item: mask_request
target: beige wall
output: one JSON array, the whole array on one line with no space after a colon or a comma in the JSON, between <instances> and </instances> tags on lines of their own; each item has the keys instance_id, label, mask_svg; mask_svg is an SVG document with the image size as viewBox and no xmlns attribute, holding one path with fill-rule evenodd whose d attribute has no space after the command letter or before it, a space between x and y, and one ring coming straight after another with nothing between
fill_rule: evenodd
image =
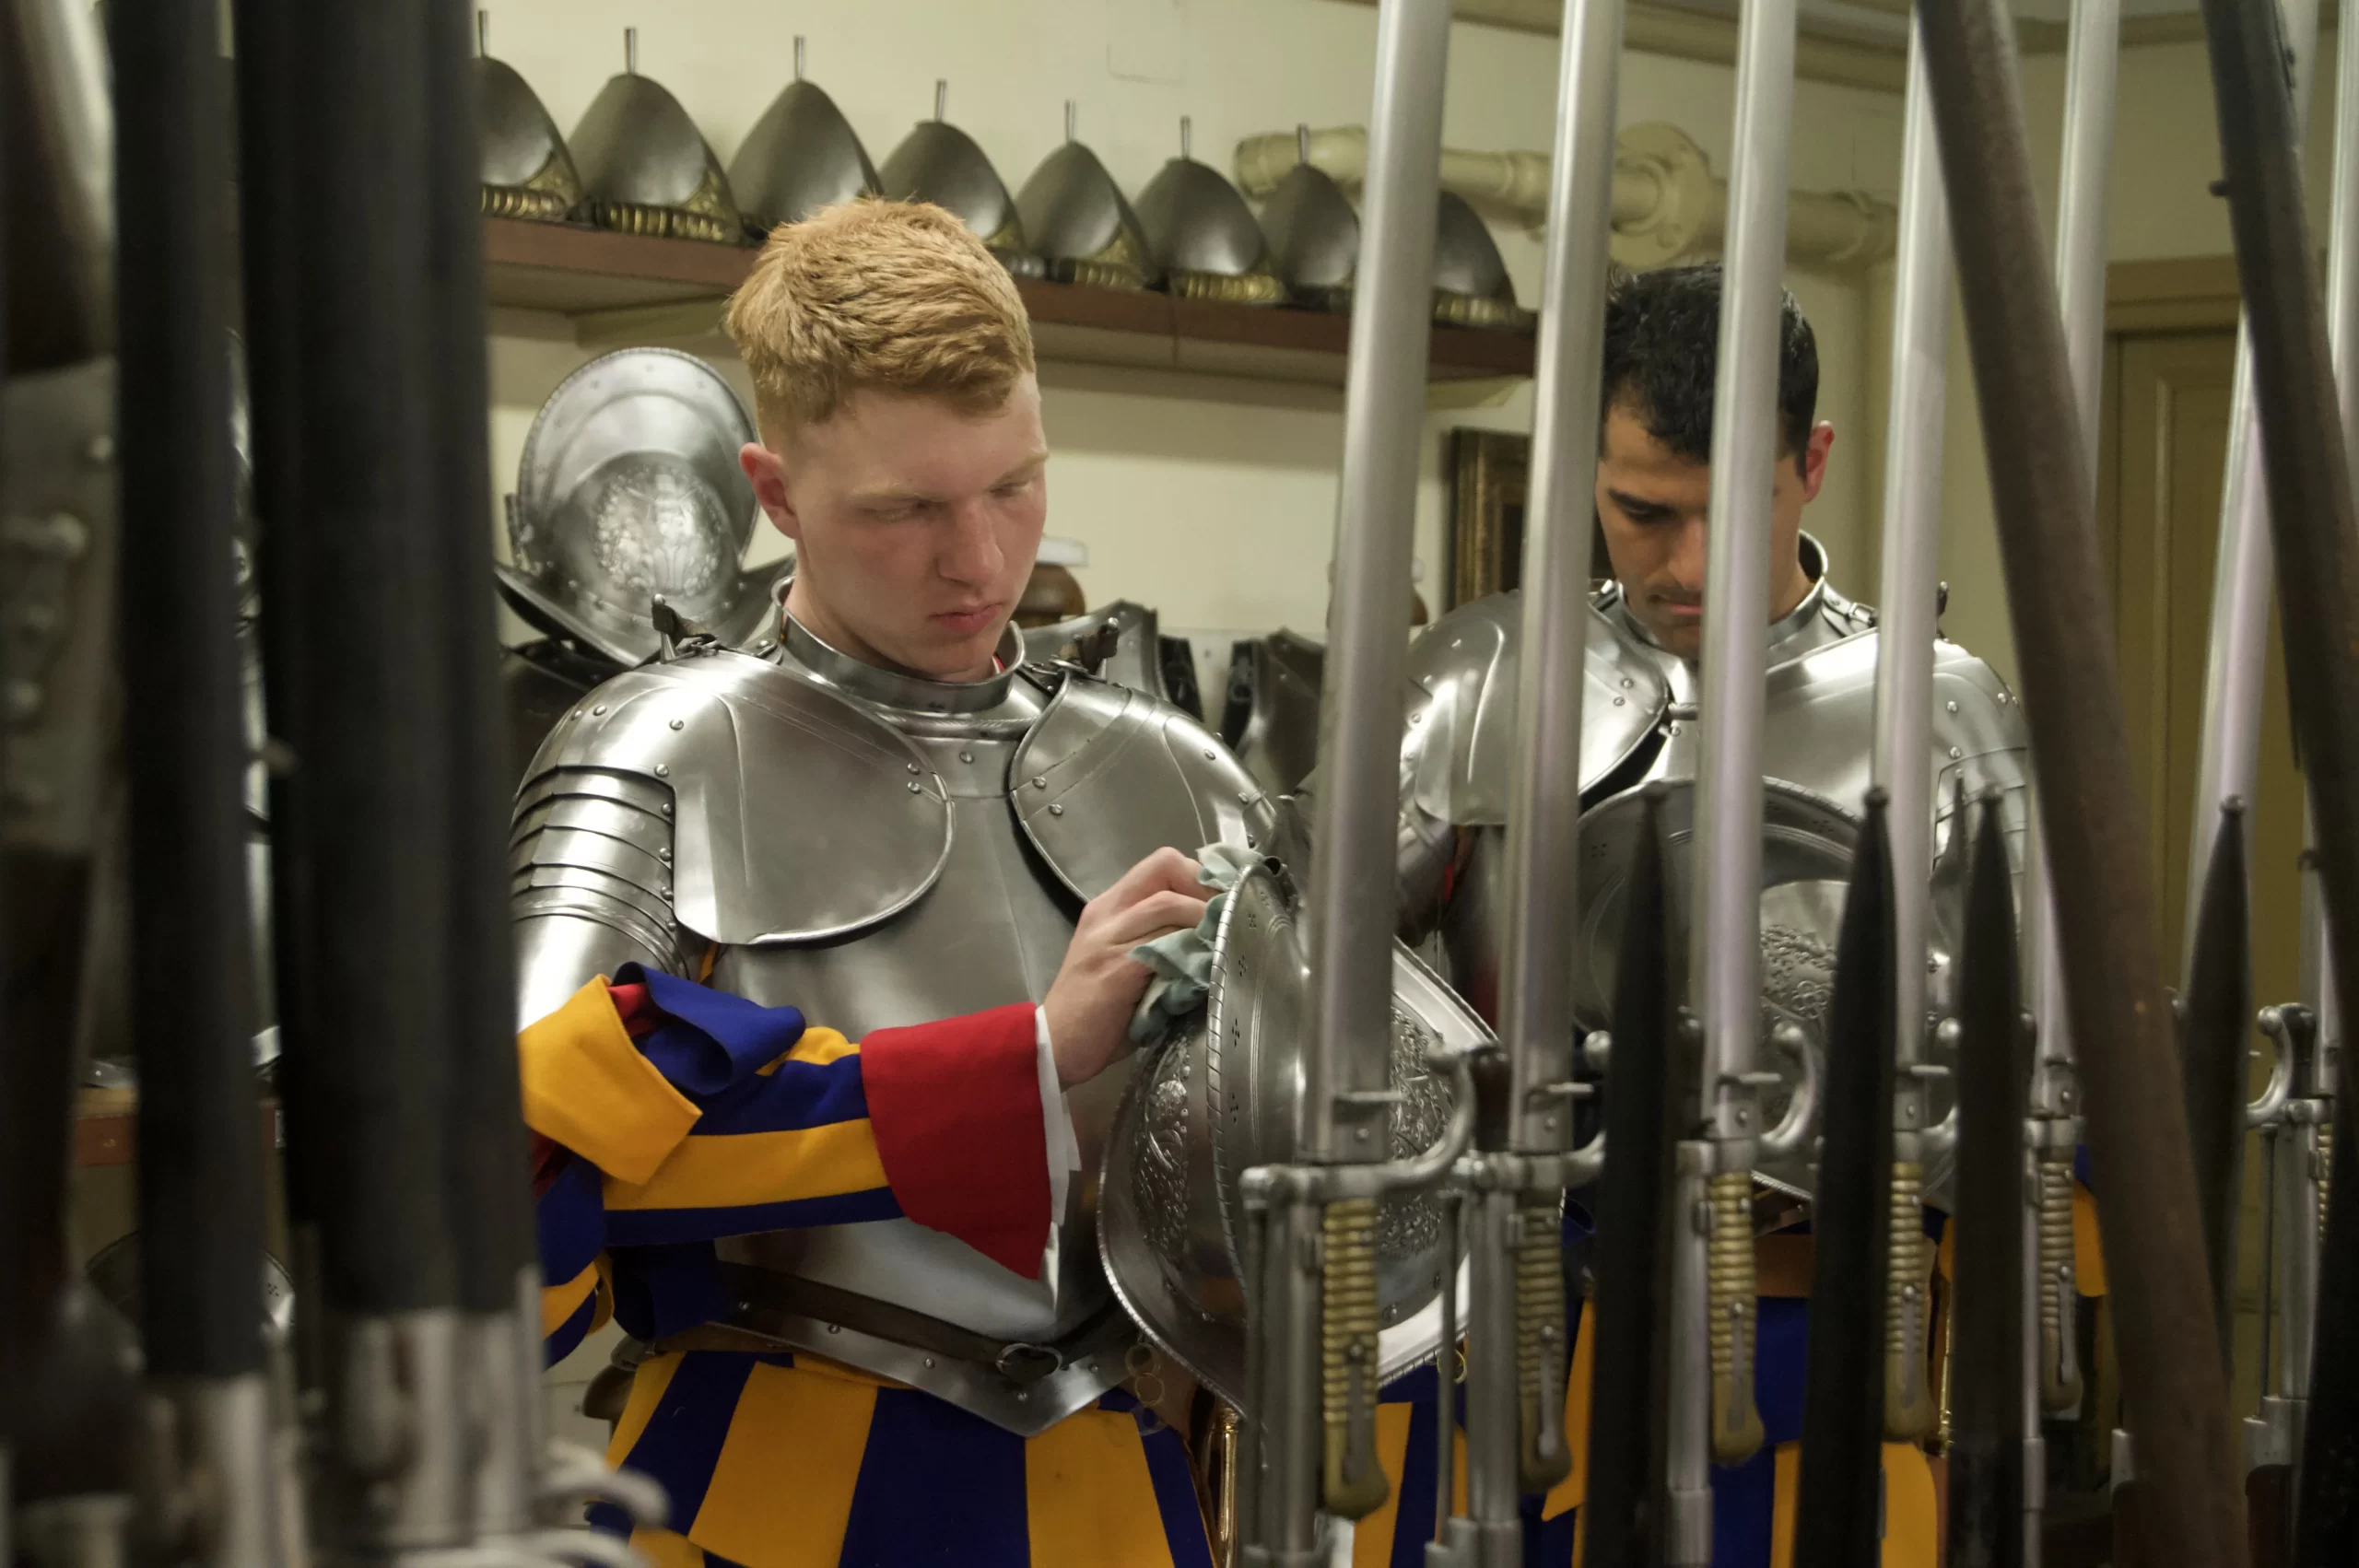
<instances>
[{"instance_id":1,"label":"beige wall","mask_svg":"<svg viewBox=\"0 0 2359 1568\"><path fill-rule=\"evenodd\" d=\"M625 0L491 0L491 49L522 73L566 130L620 62L622 28L639 27L640 68L678 95L724 160L792 71L792 34L807 35L810 76L829 90L880 162L912 122L930 111L933 78L949 77L951 117L980 140L1014 188L1062 136L1062 100L1078 99L1081 134L1133 193L1176 150L1178 116L1192 115L1198 155L1224 165L1240 136L1291 125L1365 123L1372 76L1374 10L1327 0L818 0L789 7L750 0L700 0L656 10ZM1051 447L1051 531L1082 538L1093 554L1082 579L1094 600L1127 595L1158 605L1170 629L1318 628L1323 621L1342 418L1335 391L1060 365L1043 372ZM1547 146L1554 121L1555 40L1463 23L1453 29L1446 133L1453 145L1487 148ZM1802 276L1793 286L1821 333L1825 413L1848 436L1810 521L1842 562L1861 562L1864 295L1857 280ZM1897 180L1898 103L1890 94L1803 83L1795 132L1792 181L1800 188L1861 186L1891 194ZM495 483L508 489L534 411L562 377L587 358L559 319L505 313L494 321L492 443ZM1726 170L1731 88L1726 67L1631 54L1621 76L1621 120L1677 123ZM1437 410L1425 438L1418 548L1432 597L1443 571L1441 433L1455 424L1529 427L1529 389L1514 388L1493 407ZM1496 228L1523 302L1537 304L1540 244L1518 226ZM1856 563L1844 580L1864 592Z\"/></svg>"},{"instance_id":2,"label":"beige wall","mask_svg":"<svg viewBox=\"0 0 2359 1568\"><path fill-rule=\"evenodd\" d=\"M2220 169L2210 76L2202 45L2190 43L2129 49L2121 57L2108 222L2111 260L2225 254L2231 250L2225 204L2207 192ZM1943 574L1953 590L1945 626L1952 636L1991 660L2012 680L2015 674L1986 467L1961 322L1953 319L1944 473ZM2024 84L2032 153L2046 216L2052 231L2064 86L2062 55L2046 55L2025 62ZM2321 244L2330 197L2336 41L2330 31L2322 40L2307 142L2309 208Z\"/></svg>"}]
</instances>

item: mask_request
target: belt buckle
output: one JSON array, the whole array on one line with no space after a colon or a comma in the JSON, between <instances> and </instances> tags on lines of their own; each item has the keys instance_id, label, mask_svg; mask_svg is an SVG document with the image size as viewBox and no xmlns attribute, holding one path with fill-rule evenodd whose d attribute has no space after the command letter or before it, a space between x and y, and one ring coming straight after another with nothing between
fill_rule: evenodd
<instances>
[{"instance_id":1,"label":"belt buckle","mask_svg":"<svg viewBox=\"0 0 2359 1568\"><path fill-rule=\"evenodd\" d=\"M999 1373L1012 1381L1027 1385L1038 1382L1063 1369L1063 1358L1055 1349L1019 1341L1004 1346L994 1364Z\"/></svg>"}]
</instances>

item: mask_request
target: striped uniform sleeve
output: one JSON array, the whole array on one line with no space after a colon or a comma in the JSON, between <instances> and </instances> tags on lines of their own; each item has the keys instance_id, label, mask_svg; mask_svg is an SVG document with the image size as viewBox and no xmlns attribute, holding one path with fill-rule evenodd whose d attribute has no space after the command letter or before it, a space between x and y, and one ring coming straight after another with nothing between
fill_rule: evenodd
<instances>
[{"instance_id":1,"label":"striped uniform sleeve","mask_svg":"<svg viewBox=\"0 0 2359 1568\"><path fill-rule=\"evenodd\" d=\"M772 1230L905 1217L957 1237L1022 1277L1038 1278L1050 1223L1050 1185L1035 1009L1027 1003L870 1034L859 1042L806 1022L792 1007L769 1008L685 980L627 965L611 982L601 977L519 1036L524 1116L534 1136L534 1182L544 1279L543 1328L549 1359L559 1359L614 1311L608 1247L665 1247Z\"/></svg>"}]
</instances>

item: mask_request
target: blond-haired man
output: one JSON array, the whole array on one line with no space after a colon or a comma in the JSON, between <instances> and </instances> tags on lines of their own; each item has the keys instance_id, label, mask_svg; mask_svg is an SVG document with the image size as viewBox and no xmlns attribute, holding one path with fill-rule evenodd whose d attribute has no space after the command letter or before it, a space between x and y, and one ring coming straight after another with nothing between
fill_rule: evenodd
<instances>
[{"instance_id":1,"label":"blond-haired man","mask_svg":"<svg viewBox=\"0 0 2359 1568\"><path fill-rule=\"evenodd\" d=\"M644 1349L610 1454L667 1485L670 1519L636 1536L662 1562L1198 1565L1209 1560L1183 1440L1139 1401L1154 1365L1113 1301L1096 1258L1089 1174L1128 1074L1126 1034L1148 977L1133 947L1200 920L1205 895L1188 851L1267 831L1267 802L1217 742L1180 712L1066 669L1024 665L1009 620L1043 530L1047 457L1027 319L1013 284L980 242L938 208L864 201L773 232L727 320L756 383L761 439L741 454L765 513L798 547L775 631L743 650L676 628L666 654L585 696L546 743L519 796L514 854L526 1108L536 1143L551 1354L611 1314Z\"/></svg>"}]
</instances>

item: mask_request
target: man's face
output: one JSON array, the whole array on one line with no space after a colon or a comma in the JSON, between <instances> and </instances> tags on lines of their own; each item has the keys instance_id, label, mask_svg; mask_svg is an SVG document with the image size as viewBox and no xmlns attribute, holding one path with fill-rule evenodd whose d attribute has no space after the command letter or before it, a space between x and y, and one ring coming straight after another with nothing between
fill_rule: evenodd
<instances>
[{"instance_id":1,"label":"man's face","mask_svg":"<svg viewBox=\"0 0 2359 1568\"><path fill-rule=\"evenodd\" d=\"M935 398L862 391L823 425L792 429L777 445L745 445L740 459L769 519L796 544L798 562L787 608L824 641L863 661L945 682L980 679L992 673L996 646L1030 573L1045 521L1047 456L1037 381L1027 373L998 409L974 416Z\"/></svg>"},{"instance_id":2,"label":"man's face","mask_svg":"<svg viewBox=\"0 0 2359 1568\"><path fill-rule=\"evenodd\" d=\"M1630 613L1660 645L1686 660L1701 653L1710 464L1675 453L1649 433L1641 418L1625 404L1615 404L1606 417L1596 479L1596 507L1608 553ZM1809 590L1798 551L1802 512L1820 490L1834 431L1824 421L1813 427L1799 470L1792 452L1780 452L1773 462L1768 619L1790 612Z\"/></svg>"}]
</instances>

